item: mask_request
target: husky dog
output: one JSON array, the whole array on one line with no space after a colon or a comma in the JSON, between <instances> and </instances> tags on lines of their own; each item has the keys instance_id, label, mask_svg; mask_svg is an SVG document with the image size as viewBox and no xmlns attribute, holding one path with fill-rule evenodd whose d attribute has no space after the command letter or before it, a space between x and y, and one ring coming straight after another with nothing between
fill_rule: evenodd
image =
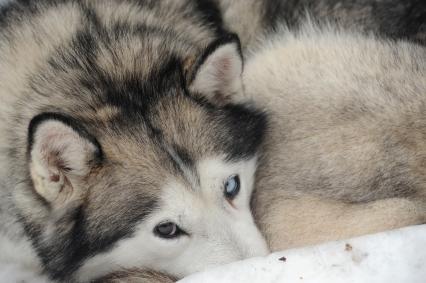
<instances>
[{"instance_id":1,"label":"husky dog","mask_svg":"<svg viewBox=\"0 0 426 283\"><path fill-rule=\"evenodd\" d=\"M330 240L334 240L413 224L426 223L426 105L426 48L416 44L402 41L390 41L330 27L319 28L309 22L297 32L284 28L273 37L265 40L246 62L243 79L247 97L269 114L269 125L258 170L253 203L256 218L273 251Z\"/></svg>"},{"instance_id":2,"label":"husky dog","mask_svg":"<svg viewBox=\"0 0 426 283\"><path fill-rule=\"evenodd\" d=\"M2 250L0 258L3 262L14 262L37 270L60 282L87 282L120 269L145 268L180 277L210 266L267 253L266 243L254 223L249 205L258 151L266 124L264 114L252 108L231 103L229 97L242 95L242 62L238 38L222 29L220 14L212 14L213 4L208 1L170 0L123 1L113 0L23 0L11 3L0 10L0 246L14 247L7 253Z\"/></svg>"},{"instance_id":3,"label":"husky dog","mask_svg":"<svg viewBox=\"0 0 426 283\"><path fill-rule=\"evenodd\" d=\"M299 0L215 0L221 9L226 26L239 34L244 47L249 46L255 42L258 37L266 31L274 30L284 23L291 28L295 28L302 24L308 12L315 20L337 21L339 25L348 29L374 33L383 37L397 39L405 38L419 43L426 44L426 2L422 0Z\"/></svg>"},{"instance_id":4,"label":"husky dog","mask_svg":"<svg viewBox=\"0 0 426 283\"><path fill-rule=\"evenodd\" d=\"M273 251L338 239L426 222L426 117L426 48L416 44L402 41L395 42L348 31L331 25L320 28L308 21L298 32L284 27L271 38L267 38L249 55L244 68L243 77L245 92L243 99L253 102L270 116L258 168L252 206L257 220ZM130 282L147 277L136 270L127 273ZM231 101L241 102L241 96L230 96ZM110 277L107 282L119 282Z\"/></svg>"}]
</instances>

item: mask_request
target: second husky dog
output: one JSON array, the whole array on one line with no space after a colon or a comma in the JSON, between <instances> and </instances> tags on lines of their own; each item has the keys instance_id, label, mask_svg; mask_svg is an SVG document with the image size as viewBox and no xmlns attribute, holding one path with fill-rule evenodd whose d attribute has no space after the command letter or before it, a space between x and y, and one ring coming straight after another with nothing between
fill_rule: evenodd
<instances>
[{"instance_id":1,"label":"second husky dog","mask_svg":"<svg viewBox=\"0 0 426 283\"><path fill-rule=\"evenodd\" d=\"M329 27L319 28L309 23L294 33L285 27L273 37L265 40L246 62L244 74L244 83L247 96L270 115L269 128L265 139L264 152L259 167L253 206L262 231L267 235L272 250L280 250L296 246L311 244L425 222L426 216L426 48L412 43L381 40L376 38Z\"/></svg>"},{"instance_id":2,"label":"second husky dog","mask_svg":"<svg viewBox=\"0 0 426 283\"><path fill-rule=\"evenodd\" d=\"M242 61L238 39L222 30L219 12L213 16L211 1L189 1L41 0L12 2L0 10L0 246L10 248L0 252L0 261L32 267L59 282L87 282L122 268L140 267L165 272L178 278L210 266L267 253L266 243L254 223L249 205L256 164L257 149L261 142L265 123L265 115L253 109L228 103L227 96L242 94Z\"/></svg>"}]
</instances>

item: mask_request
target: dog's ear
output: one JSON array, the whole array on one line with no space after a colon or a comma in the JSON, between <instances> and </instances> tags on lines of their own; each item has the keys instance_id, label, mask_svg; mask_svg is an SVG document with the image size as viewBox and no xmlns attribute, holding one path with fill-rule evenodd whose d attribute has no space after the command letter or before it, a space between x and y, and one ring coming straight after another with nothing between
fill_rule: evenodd
<instances>
[{"instance_id":1,"label":"dog's ear","mask_svg":"<svg viewBox=\"0 0 426 283\"><path fill-rule=\"evenodd\" d=\"M234 96L242 95L242 81L243 61L240 42L237 36L233 34L228 35L210 44L194 65L192 73L190 77L190 83L189 88L191 92L201 95L212 103L217 104L224 104L233 101Z\"/></svg>"},{"instance_id":2,"label":"dog's ear","mask_svg":"<svg viewBox=\"0 0 426 283\"><path fill-rule=\"evenodd\" d=\"M75 121L68 117L53 113L47 113L36 116L32 120L29 127L29 134L28 151L30 171L35 191L44 199L53 206L60 206L84 194L81 190L81 183L95 165L99 163L102 155L100 146L96 140L87 133L85 129L78 125Z\"/></svg>"}]
</instances>

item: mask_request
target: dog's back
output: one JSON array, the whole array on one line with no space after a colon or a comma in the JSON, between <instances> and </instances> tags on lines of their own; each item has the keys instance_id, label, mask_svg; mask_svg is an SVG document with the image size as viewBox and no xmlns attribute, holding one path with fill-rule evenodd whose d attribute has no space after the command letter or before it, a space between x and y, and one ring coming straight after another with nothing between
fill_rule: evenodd
<instances>
[{"instance_id":1,"label":"dog's back","mask_svg":"<svg viewBox=\"0 0 426 283\"><path fill-rule=\"evenodd\" d=\"M426 221L426 117L426 49L411 43L384 41L374 38L330 28L320 29L308 24L297 33L284 29L273 38L262 45L247 62L244 79L247 96L270 113L270 127L265 146L265 154L259 167L256 191L255 210L261 226L272 243L272 249L276 249L345 237Z\"/></svg>"},{"instance_id":2,"label":"dog's back","mask_svg":"<svg viewBox=\"0 0 426 283\"><path fill-rule=\"evenodd\" d=\"M395 0L302 0L295 1L282 0L214 0L219 3L224 16L225 24L240 35L244 46L250 47L265 31L271 31L276 29L285 22L290 28L297 28L303 21L307 13L319 21L335 21L348 29L352 29L364 32L371 32L384 37L398 39L402 38L421 43L426 45L426 3L421 0L407 0L403 1Z\"/></svg>"}]
</instances>

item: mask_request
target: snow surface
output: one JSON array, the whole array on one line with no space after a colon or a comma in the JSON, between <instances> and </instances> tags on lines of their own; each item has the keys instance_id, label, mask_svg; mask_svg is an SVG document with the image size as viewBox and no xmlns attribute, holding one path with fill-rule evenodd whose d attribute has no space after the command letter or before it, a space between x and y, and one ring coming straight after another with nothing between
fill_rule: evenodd
<instances>
[{"instance_id":1,"label":"snow surface","mask_svg":"<svg viewBox=\"0 0 426 283\"><path fill-rule=\"evenodd\" d=\"M266 283L279 282L292 283L296 282L311 283L364 283L368 282L383 283L426 283L426 225L420 225L347 240L327 243L322 245L290 250L273 254L264 258L255 258L230 264L190 276L178 282L181 283L216 283L221 282L244 283Z\"/></svg>"}]
</instances>

